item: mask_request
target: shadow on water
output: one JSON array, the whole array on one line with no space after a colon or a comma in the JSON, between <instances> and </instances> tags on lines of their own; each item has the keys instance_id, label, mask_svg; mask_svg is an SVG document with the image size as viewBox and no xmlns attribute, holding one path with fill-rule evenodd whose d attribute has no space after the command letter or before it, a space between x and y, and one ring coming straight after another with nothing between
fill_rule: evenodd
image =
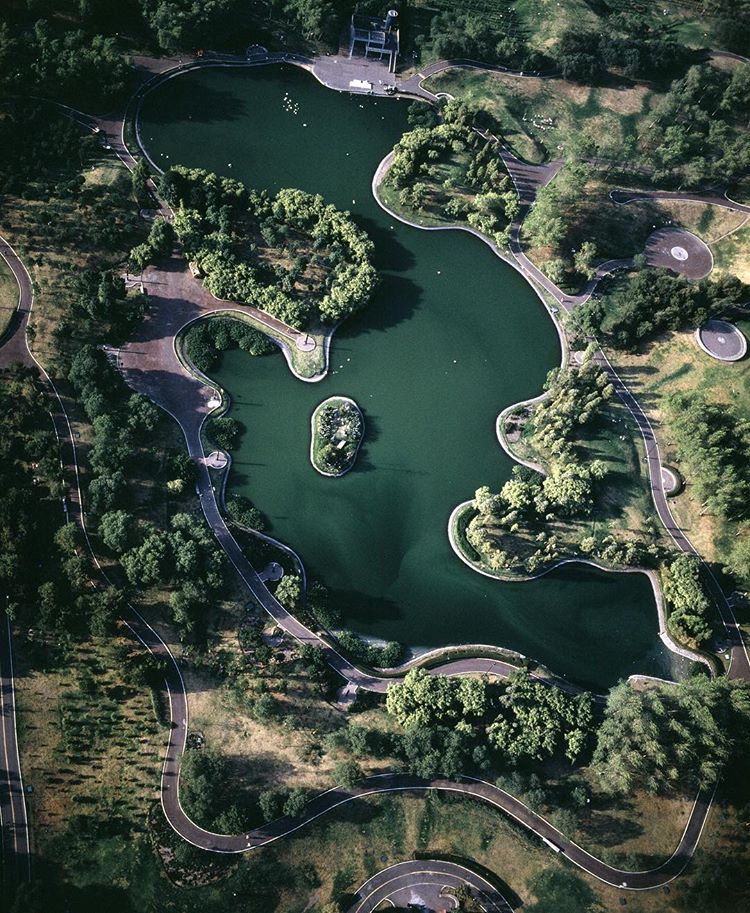
<instances>
[{"instance_id":1,"label":"shadow on water","mask_svg":"<svg viewBox=\"0 0 750 913\"><path fill-rule=\"evenodd\" d=\"M339 339L348 340L365 335L370 332L384 332L411 318L421 302L423 294L421 287L411 280L399 276L385 275L372 302L365 311L346 322L336 332Z\"/></svg>"},{"instance_id":2,"label":"shadow on water","mask_svg":"<svg viewBox=\"0 0 750 913\"><path fill-rule=\"evenodd\" d=\"M355 590L332 589L328 592L331 606L340 612L345 624L354 622L393 621L403 618L403 610L393 601L386 598L369 596Z\"/></svg>"},{"instance_id":3,"label":"shadow on water","mask_svg":"<svg viewBox=\"0 0 750 913\"><path fill-rule=\"evenodd\" d=\"M398 239L392 230L367 217L355 215L354 220L368 235L375 245L373 260L374 264L378 270L386 269L391 273L404 272L414 267L416 260L414 253L405 247Z\"/></svg>"},{"instance_id":4,"label":"shadow on water","mask_svg":"<svg viewBox=\"0 0 750 913\"><path fill-rule=\"evenodd\" d=\"M238 119L244 116L244 111L237 104L237 98L232 92L214 88L204 83L200 87L201 105L196 105L196 97L195 86L190 80L183 77L176 77L169 82L167 90L170 97L170 103L166 105L152 101L163 89L146 97L143 104L143 110L148 113L148 117L162 124L179 123L188 120L198 124L209 124Z\"/></svg>"}]
</instances>

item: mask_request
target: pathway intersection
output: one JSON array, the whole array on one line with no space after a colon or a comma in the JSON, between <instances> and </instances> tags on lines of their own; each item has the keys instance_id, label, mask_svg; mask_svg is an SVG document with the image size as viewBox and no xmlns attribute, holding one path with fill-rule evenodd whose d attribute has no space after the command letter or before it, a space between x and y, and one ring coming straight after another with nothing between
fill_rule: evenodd
<instances>
[{"instance_id":1,"label":"pathway intersection","mask_svg":"<svg viewBox=\"0 0 750 913\"><path fill-rule=\"evenodd\" d=\"M562 835L550 822L498 787L472 778L423 780L398 773L368 778L356 789L332 789L311 800L300 819L283 818L238 836L213 834L197 826L182 809L179 794L179 769L188 733L188 702L180 668L165 642L133 606L124 620L135 637L154 655L166 661L165 687L170 706L171 728L161 779L161 803L170 826L187 841L206 850L224 853L240 853L284 837L339 806L365 796L388 792L436 790L457 793L498 807L586 872L610 885L631 890L647 890L666 884L680 874L695 852L714 796L703 792L696 799L683 835L674 853L660 867L644 872L626 872L599 860ZM299 641L322 650L328 662L350 685L382 693L415 663L384 672L359 669L323 637L305 626L276 601L229 531L219 508L206 464L200 431L215 393L208 380L188 373L176 357L173 341L179 321L187 322L213 310L226 309L226 303L206 302L199 283L186 277L186 267L174 256L161 269L153 269L144 277L151 299L151 314L131 344L120 351L120 363L126 379L171 414L181 425L189 452L199 465L198 491L202 510L218 541L253 596L287 633ZM2 240L0 250L20 284L19 319L0 350L0 368L17 361L37 365L51 395L54 424L67 477L73 480L67 500L70 520L80 525L88 542L75 443L63 401L44 370L27 347L26 326L34 299L29 274L14 252ZM698 554L671 515L665 496L658 447L650 422L601 351L596 355L638 425L645 442L653 497L657 513L679 550ZM511 248L514 266L569 312L592 292L597 279L578 296L565 295L530 262L522 250L519 222L513 226ZM709 572L712 590L727 632L731 659L729 677L750 680L750 664L736 621L720 587ZM454 660L446 650L444 662L431 668L432 674L451 675L477 673L508 676L516 666L492 656ZM130 169L135 164L124 138L126 112L120 117L97 122L112 148ZM10 665L0 657L4 698L2 722L4 744L15 737L15 712ZM3 797L15 794L22 777L18 756L6 762L0 784ZM293 55L269 55L263 62L291 62L316 71L312 61ZM235 59L205 62L209 65L249 66L258 63ZM23 836L11 844L16 858L24 861ZM135 103L160 78L172 78L174 71L147 83L134 98ZM25 836L28 857L28 834L23 806L23 827L12 831ZM604 265L608 271L630 261ZM183 308L176 318L164 313ZM163 216L169 218L170 212L161 204ZM413 94L430 95L419 87ZM176 67L180 72L195 65ZM3 819L4 837L8 829Z\"/></svg>"}]
</instances>

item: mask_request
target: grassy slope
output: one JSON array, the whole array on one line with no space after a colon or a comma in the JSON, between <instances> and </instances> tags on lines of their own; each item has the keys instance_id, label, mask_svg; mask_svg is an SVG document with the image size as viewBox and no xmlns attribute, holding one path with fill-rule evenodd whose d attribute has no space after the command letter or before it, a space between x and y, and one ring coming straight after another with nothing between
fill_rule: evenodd
<instances>
[{"instance_id":1,"label":"grassy slope","mask_svg":"<svg viewBox=\"0 0 750 913\"><path fill-rule=\"evenodd\" d=\"M141 838L126 842L120 837L100 837L92 851L87 841L75 837L64 845L64 854L79 884L115 884L130 897L134 909L200 909L208 913L225 909L230 898L238 896L249 903L270 886L277 896L266 901L263 908L280 913L322 906L332 897L353 892L367 877L384 867L419 854L424 857L444 856L477 863L496 873L508 894L516 893L525 904L535 899L527 884L529 878L540 871L562 867L575 872L538 841L516 828L503 815L479 803L436 797L428 800L422 797L380 797L349 805L300 831L298 835L238 859L233 875L218 884L188 891L175 888L161 875L159 863ZM669 896L662 891L627 893L627 909L636 913L673 913L684 908L681 894L691 878L690 870L671 886ZM733 815L713 811L699 853L725 848L736 822ZM586 879L601 900L603 909L614 910L622 893L593 880ZM650 810L659 809L660 829L674 812L653 803Z\"/></svg>"},{"instance_id":2,"label":"grassy slope","mask_svg":"<svg viewBox=\"0 0 750 913\"><path fill-rule=\"evenodd\" d=\"M602 144L601 155L606 157L608 147L617 148L623 140L640 135L657 94L641 84L625 88L593 87L575 84L561 79L518 78L503 74L453 69L430 78L425 85L431 92L448 92L489 111L499 121L502 137L516 154L533 162L559 158L571 150L576 139L581 136L594 137Z\"/></svg>"},{"instance_id":3,"label":"grassy slope","mask_svg":"<svg viewBox=\"0 0 750 913\"><path fill-rule=\"evenodd\" d=\"M711 401L733 405L742 416L750 419L750 362L720 363L698 349L693 332L665 333L637 355L612 351L608 353L615 366L648 414L657 420L657 433L665 461L679 466L670 438L668 426L661 425L663 398L674 391L699 391ZM685 528L696 546L707 559L723 562L733 537L732 525L702 511L701 506L692 499L689 478L685 490L670 503L678 523ZM737 322L745 334L750 336L750 320Z\"/></svg>"}]
</instances>

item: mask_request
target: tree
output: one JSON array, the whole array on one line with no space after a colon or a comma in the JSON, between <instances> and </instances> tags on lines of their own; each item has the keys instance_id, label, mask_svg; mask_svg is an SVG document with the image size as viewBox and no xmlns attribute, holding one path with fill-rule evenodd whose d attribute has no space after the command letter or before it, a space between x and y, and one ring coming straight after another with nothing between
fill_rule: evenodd
<instances>
[{"instance_id":1,"label":"tree","mask_svg":"<svg viewBox=\"0 0 750 913\"><path fill-rule=\"evenodd\" d=\"M145 432L152 432L156 429L160 416L160 412L152 402L144 396L137 394L133 394L129 399L127 403L127 419L128 425L133 431L142 435Z\"/></svg>"},{"instance_id":2,"label":"tree","mask_svg":"<svg viewBox=\"0 0 750 913\"><path fill-rule=\"evenodd\" d=\"M99 525L99 533L105 545L117 554L122 554L132 545L135 533L135 518L123 509L102 514Z\"/></svg>"},{"instance_id":3,"label":"tree","mask_svg":"<svg viewBox=\"0 0 750 913\"><path fill-rule=\"evenodd\" d=\"M145 202L148 198L148 182L150 178L150 172L145 160L142 158L138 158L131 172L131 184L133 193L135 197L139 202Z\"/></svg>"},{"instance_id":4,"label":"tree","mask_svg":"<svg viewBox=\"0 0 750 913\"><path fill-rule=\"evenodd\" d=\"M208 434L211 440L220 448L227 451L233 450L237 445L243 429L242 425L237 419L229 417L212 418L208 427Z\"/></svg>"},{"instance_id":5,"label":"tree","mask_svg":"<svg viewBox=\"0 0 750 913\"><path fill-rule=\"evenodd\" d=\"M283 604L288 610L294 612L300 608L302 599L302 581L299 575L291 574L285 574L278 583L274 594L277 600Z\"/></svg>"},{"instance_id":6,"label":"tree","mask_svg":"<svg viewBox=\"0 0 750 913\"><path fill-rule=\"evenodd\" d=\"M334 767L332 773L334 784L343 786L345 788L350 789L363 779L363 772L360 766L356 761L350 760L345 760L337 763Z\"/></svg>"},{"instance_id":7,"label":"tree","mask_svg":"<svg viewBox=\"0 0 750 913\"><path fill-rule=\"evenodd\" d=\"M121 555L121 563L130 583L136 586L147 586L155 584L164 578L166 571L168 556L167 540L165 535L155 532L151 532L142 543Z\"/></svg>"},{"instance_id":8,"label":"tree","mask_svg":"<svg viewBox=\"0 0 750 913\"><path fill-rule=\"evenodd\" d=\"M295 787L289 791L283 805L283 814L296 819L302 815L307 802L305 789L299 787Z\"/></svg>"},{"instance_id":9,"label":"tree","mask_svg":"<svg viewBox=\"0 0 750 913\"><path fill-rule=\"evenodd\" d=\"M90 482L88 490L89 510L92 514L103 514L114 509L125 500L127 485L124 475L119 469L106 476L96 477Z\"/></svg>"},{"instance_id":10,"label":"tree","mask_svg":"<svg viewBox=\"0 0 750 913\"><path fill-rule=\"evenodd\" d=\"M282 816L284 803L286 796L286 790L272 789L261 792L258 798L259 807L264 820L267 822L275 820Z\"/></svg>"}]
</instances>

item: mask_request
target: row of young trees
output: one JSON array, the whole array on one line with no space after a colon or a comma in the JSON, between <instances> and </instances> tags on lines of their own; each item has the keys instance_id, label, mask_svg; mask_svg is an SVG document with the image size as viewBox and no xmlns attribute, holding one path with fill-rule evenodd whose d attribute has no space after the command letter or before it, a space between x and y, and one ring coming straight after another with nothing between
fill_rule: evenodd
<instances>
[{"instance_id":1,"label":"row of young trees","mask_svg":"<svg viewBox=\"0 0 750 913\"><path fill-rule=\"evenodd\" d=\"M371 260L374 245L347 214L324 202L321 196L285 188L272 197L265 192L248 191L241 183L206 171L178 166L167 171L161 181L160 192L176 211L174 226L188 258L196 263L205 275L205 285L216 297L252 304L298 329L318 321L334 324L365 306L369 301L377 284L377 274Z\"/></svg>"}]
</instances>

